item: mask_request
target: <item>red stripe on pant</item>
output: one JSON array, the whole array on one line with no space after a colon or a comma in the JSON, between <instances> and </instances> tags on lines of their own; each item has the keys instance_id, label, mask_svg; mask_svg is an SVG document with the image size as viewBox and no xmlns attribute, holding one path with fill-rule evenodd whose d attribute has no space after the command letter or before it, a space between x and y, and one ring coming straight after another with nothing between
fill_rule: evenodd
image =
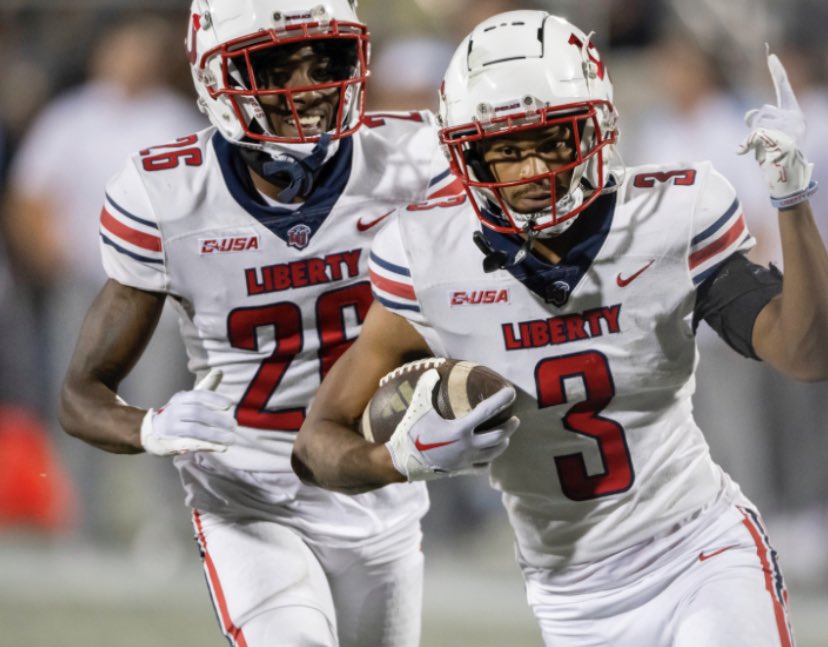
<instances>
[{"instance_id":1,"label":"red stripe on pant","mask_svg":"<svg viewBox=\"0 0 828 647\"><path fill-rule=\"evenodd\" d=\"M241 628L235 626L230 616L226 601L216 569L208 550L206 541L201 522L201 517L198 511L193 511L194 524L197 530L197 539L200 545L203 556L203 562L213 603L220 621L223 632L237 647L247 647L247 643Z\"/></svg>"},{"instance_id":2,"label":"red stripe on pant","mask_svg":"<svg viewBox=\"0 0 828 647\"><path fill-rule=\"evenodd\" d=\"M751 535L757 548L757 554L761 563L765 578L765 586L772 599L775 618L781 646L786 647L793 647L793 642L787 619L787 610L774 590L774 575L782 576L776 572L775 564L771 564L768 554L768 548L764 539L765 534L763 529L757 523L746 511L742 510L744 516L743 523Z\"/></svg>"}]
</instances>

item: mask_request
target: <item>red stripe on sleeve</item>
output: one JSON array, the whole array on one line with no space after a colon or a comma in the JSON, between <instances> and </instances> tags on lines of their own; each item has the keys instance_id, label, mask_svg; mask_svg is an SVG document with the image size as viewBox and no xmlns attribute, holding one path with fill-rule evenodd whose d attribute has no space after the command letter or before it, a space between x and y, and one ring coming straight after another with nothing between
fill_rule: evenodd
<instances>
[{"instance_id":1,"label":"red stripe on sleeve","mask_svg":"<svg viewBox=\"0 0 828 647\"><path fill-rule=\"evenodd\" d=\"M427 200L431 200L447 196L451 196L459 194L463 192L463 186L459 179L455 178L453 182L434 193L427 196Z\"/></svg>"},{"instance_id":2,"label":"red stripe on sleeve","mask_svg":"<svg viewBox=\"0 0 828 647\"><path fill-rule=\"evenodd\" d=\"M698 266L713 256L725 249L742 236L746 228L744 216L740 215L738 219L730 228L726 233L707 246L693 253L689 258L689 266L691 270Z\"/></svg>"},{"instance_id":3,"label":"red stripe on sleeve","mask_svg":"<svg viewBox=\"0 0 828 647\"><path fill-rule=\"evenodd\" d=\"M104 207L101 212L101 224L106 230L124 240L136 246L150 251L157 252L162 251L161 238L131 228L114 218Z\"/></svg>"},{"instance_id":4,"label":"red stripe on sleeve","mask_svg":"<svg viewBox=\"0 0 828 647\"><path fill-rule=\"evenodd\" d=\"M396 296L412 300L416 299L416 295L412 286L385 278L371 270L369 270L370 281L378 288Z\"/></svg>"}]
</instances>

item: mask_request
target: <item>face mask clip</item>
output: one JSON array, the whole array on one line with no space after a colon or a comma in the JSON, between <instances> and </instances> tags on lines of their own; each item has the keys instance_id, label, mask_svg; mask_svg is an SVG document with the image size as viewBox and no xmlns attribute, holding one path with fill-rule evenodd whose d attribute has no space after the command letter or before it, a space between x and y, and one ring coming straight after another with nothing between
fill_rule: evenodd
<instances>
[{"instance_id":1,"label":"face mask clip","mask_svg":"<svg viewBox=\"0 0 828 647\"><path fill-rule=\"evenodd\" d=\"M513 256L503 251L497 250L488 242L482 232L478 231L474 232L473 237L473 241L484 255L483 268L486 273L509 268L518 265L524 260L531 249L535 238L535 232L531 231L527 231L527 237Z\"/></svg>"}]
</instances>

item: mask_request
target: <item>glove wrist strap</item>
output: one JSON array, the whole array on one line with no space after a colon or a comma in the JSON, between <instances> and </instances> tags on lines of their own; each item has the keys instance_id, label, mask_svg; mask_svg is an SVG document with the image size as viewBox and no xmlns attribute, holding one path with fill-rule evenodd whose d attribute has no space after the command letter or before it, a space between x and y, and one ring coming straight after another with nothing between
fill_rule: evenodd
<instances>
[{"instance_id":1,"label":"glove wrist strap","mask_svg":"<svg viewBox=\"0 0 828 647\"><path fill-rule=\"evenodd\" d=\"M140 431L140 442L145 451L152 453L148 446L151 442L150 437L153 430L153 418L155 411L154 409L148 409L147 412L142 420Z\"/></svg>"},{"instance_id":2,"label":"glove wrist strap","mask_svg":"<svg viewBox=\"0 0 828 647\"><path fill-rule=\"evenodd\" d=\"M770 200L773 207L777 209L786 209L797 205L810 199L811 196L815 194L818 188L818 182L811 180L808 186L802 190L785 197L777 198L771 197Z\"/></svg>"},{"instance_id":3,"label":"glove wrist strap","mask_svg":"<svg viewBox=\"0 0 828 647\"><path fill-rule=\"evenodd\" d=\"M397 456L395 449L391 441L385 442L385 446L390 455L391 460L394 468L404 476L408 477L405 467L400 461Z\"/></svg>"}]
</instances>

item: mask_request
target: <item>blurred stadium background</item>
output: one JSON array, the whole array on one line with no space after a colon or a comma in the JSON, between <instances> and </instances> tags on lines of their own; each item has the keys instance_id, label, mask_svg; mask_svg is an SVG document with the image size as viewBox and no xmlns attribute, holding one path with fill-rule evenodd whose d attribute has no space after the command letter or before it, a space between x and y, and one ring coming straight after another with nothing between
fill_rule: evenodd
<instances>
[{"instance_id":1,"label":"blurred stadium background","mask_svg":"<svg viewBox=\"0 0 828 647\"><path fill-rule=\"evenodd\" d=\"M0 232L0 647L136 647L140 645L224 646L204 585L186 509L171 464L157 458L109 456L64 436L54 420L54 404L66 346L73 343L79 321L68 314L86 310L91 293L66 289L87 280L94 289L103 278L82 274L50 231L60 229L64 197L57 179L27 177L27 168L41 168L73 186L75 158L55 143L69 136L69 151L104 150L115 132L133 129L142 115L133 113L89 131L54 117L33 145L34 132L44 111L89 82L108 51L101 45L115 25L155 16L175 38L140 42L136 60L157 59L158 79L192 107L193 95L181 45L189 2L185 0L0 0L0 196L3 205ZM742 112L773 98L763 58L766 42L783 57L810 123L805 150L828 187L828 3L822 0L527 0L359 0L359 14L372 30L373 54L369 106L378 109L436 107L436 89L443 69L458 40L483 17L512 8L540 8L566 16L590 32L610 67L622 120L622 152L629 162L711 158L740 191L752 229L759 239L757 260L779 262L774 217L752 160L736 157L734 150L744 134ZM697 413L716 457L762 509L786 570L799 647L828 645L828 394L826 385L789 385L757 364L722 352L718 341L702 330ZM513 558L510 534L497 499L482 479L458 479L432 484L432 509L425 521L426 585L423 645L427 647L541 645ZM133 389L135 404L157 405L188 380L177 368L184 360L175 345L156 348L156 359L141 362L147 378ZM816 201L822 232L828 232L828 188ZM97 209L88 212L87 236L96 237Z\"/></svg>"}]
</instances>

